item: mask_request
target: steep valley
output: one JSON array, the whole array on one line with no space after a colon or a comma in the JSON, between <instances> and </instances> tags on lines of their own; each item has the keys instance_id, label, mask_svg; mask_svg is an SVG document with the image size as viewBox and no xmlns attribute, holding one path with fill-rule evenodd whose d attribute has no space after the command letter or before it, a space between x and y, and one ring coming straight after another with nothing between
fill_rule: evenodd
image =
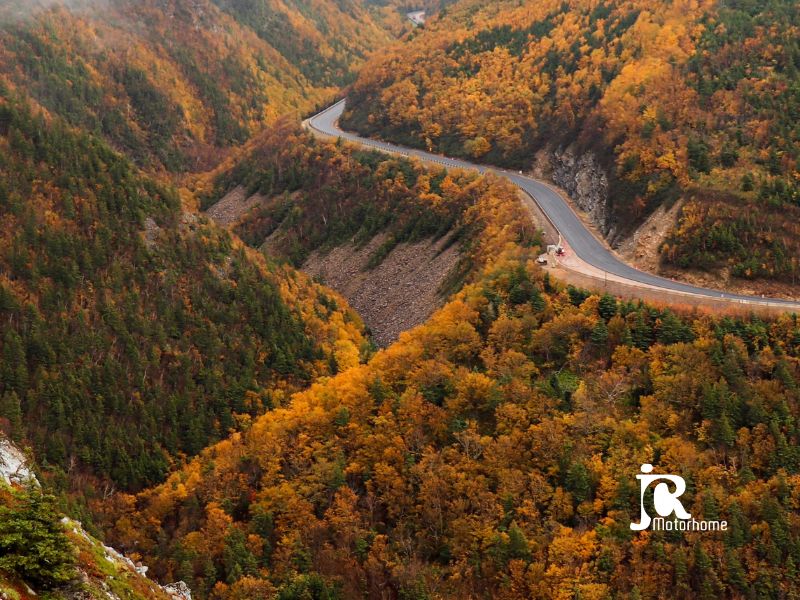
<instances>
[{"instance_id":1,"label":"steep valley","mask_svg":"<svg viewBox=\"0 0 800 600\"><path fill-rule=\"evenodd\" d=\"M500 180L478 178L466 186L481 195L467 211L481 226L480 240L487 257L436 313L367 361L294 395L287 404L253 421L252 427L208 449L164 483L134 496L118 495L100 508L111 541L151 565L158 577L168 581L179 574L201 598L306 597L311 593L334 598L500 598L657 597L677 579L674 598L736 597L741 593L778 597L795 589L794 571L783 567L800 540L795 502L800 484L796 419L800 373L800 328L795 314L766 321L753 316L734 318L668 310L562 285L534 263L541 248L525 234L529 222L514 188ZM316 168L333 161L343 178L375 161L394 182L402 159L382 158L283 132L239 173L253 174L249 186L270 198L281 186L285 155L309 159L291 178L316 184L282 196L289 206L243 215L242 231L262 237L284 227L300 245L291 254L302 263L319 247L333 255L345 253L367 220L344 227L349 214L381 205L373 190L329 196ZM631 482L640 465L655 462L705 484L682 497L694 518L726 518L731 530L724 535L632 535L630 525L639 513L638 490ZM338 236L309 230L317 221L305 215L313 204ZM397 217L415 207L401 196L390 206ZM351 199L335 220L330 198ZM240 178L234 171L217 181L221 191ZM369 248L372 230L368 230L360 249Z\"/></svg>"},{"instance_id":2,"label":"steep valley","mask_svg":"<svg viewBox=\"0 0 800 600\"><path fill-rule=\"evenodd\" d=\"M29 440L41 463L51 465L54 475L73 474L64 484L91 495L96 485L109 482L123 489L137 489L160 480L175 463L240 426L241 422L279 403L283 395L332 370L337 349L349 344L358 356L364 342L362 325L343 300L290 268L272 263L205 219L183 209L177 191L141 173L99 139L36 113L25 103L0 92L0 223L0 314L3 320L0 406L13 438Z\"/></svg>"},{"instance_id":3,"label":"steep valley","mask_svg":"<svg viewBox=\"0 0 800 600\"><path fill-rule=\"evenodd\" d=\"M257 248L271 256L283 258L343 294L363 318L378 346L385 346L397 339L400 333L425 321L455 290L475 276L493 254L479 238L487 225L478 210L484 193L493 186L471 174L449 174L442 170L428 170L410 161L317 140L305 132L287 126L275 128L239 165L218 175L206 200L207 214ZM518 234L531 243L539 234L529 225ZM510 193L503 187L502 197Z\"/></svg>"},{"instance_id":4,"label":"steep valley","mask_svg":"<svg viewBox=\"0 0 800 600\"><path fill-rule=\"evenodd\" d=\"M316 0L311 11L303 2L260 0L248 3L204 0L116 0L31 3L13 0L0 6L0 81L76 127L103 137L109 144L149 171L165 174L193 174L212 169L232 150L283 115L301 115L331 97L339 86L353 78L353 69L371 52L392 38L359 2L341 4L328 0Z\"/></svg>"}]
</instances>

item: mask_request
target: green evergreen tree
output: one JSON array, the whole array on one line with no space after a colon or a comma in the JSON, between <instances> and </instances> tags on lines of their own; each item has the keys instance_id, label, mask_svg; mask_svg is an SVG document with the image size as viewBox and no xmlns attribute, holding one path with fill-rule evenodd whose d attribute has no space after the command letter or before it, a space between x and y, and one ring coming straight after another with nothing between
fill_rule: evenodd
<instances>
[{"instance_id":1,"label":"green evergreen tree","mask_svg":"<svg viewBox=\"0 0 800 600\"><path fill-rule=\"evenodd\" d=\"M636 312L633 324L631 328L631 337L634 346L642 350L647 350L652 344L653 340L652 327L646 322L641 310Z\"/></svg>"},{"instance_id":2,"label":"green evergreen tree","mask_svg":"<svg viewBox=\"0 0 800 600\"><path fill-rule=\"evenodd\" d=\"M10 427L10 437L15 440L20 440L25 436L22 411L19 397L15 391L7 391L0 396L0 417L7 419Z\"/></svg>"},{"instance_id":3,"label":"green evergreen tree","mask_svg":"<svg viewBox=\"0 0 800 600\"><path fill-rule=\"evenodd\" d=\"M289 583L280 588L276 596L276 600L338 600L343 597L337 585L327 583L324 578L316 573L305 575L298 575Z\"/></svg>"},{"instance_id":4,"label":"green evergreen tree","mask_svg":"<svg viewBox=\"0 0 800 600\"><path fill-rule=\"evenodd\" d=\"M245 575L253 575L257 570L258 565L255 557L247 547L246 541L246 537L243 531L237 527L231 526L225 539L225 543L222 561L228 583L233 583Z\"/></svg>"},{"instance_id":5,"label":"green evergreen tree","mask_svg":"<svg viewBox=\"0 0 800 600\"><path fill-rule=\"evenodd\" d=\"M23 394L28 384L28 374L26 357L22 338L14 330L9 328L4 335L2 346L2 363L0 363L0 385L7 390L14 391L18 394Z\"/></svg>"},{"instance_id":6,"label":"green evergreen tree","mask_svg":"<svg viewBox=\"0 0 800 600\"><path fill-rule=\"evenodd\" d=\"M575 462L570 467L567 473L565 483L565 488L572 493L573 497L578 504L590 498L592 493L592 486L589 472L583 464L579 462Z\"/></svg>"},{"instance_id":7,"label":"green evergreen tree","mask_svg":"<svg viewBox=\"0 0 800 600\"><path fill-rule=\"evenodd\" d=\"M530 559L530 550L528 541L523 532L517 525L516 523L512 523L509 529L508 534L509 539L508 543L507 554L510 559L526 560Z\"/></svg>"},{"instance_id":8,"label":"green evergreen tree","mask_svg":"<svg viewBox=\"0 0 800 600\"><path fill-rule=\"evenodd\" d=\"M571 285L567 286L567 292L571 303L575 306L580 306L591 294L589 291L581 288L577 288Z\"/></svg>"},{"instance_id":9,"label":"green evergreen tree","mask_svg":"<svg viewBox=\"0 0 800 600\"><path fill-rule=\"evenodd\" d=\"M554 290L554 288L551 277L549 272L545 272L543 279L543 285L545 293L552 293Z\"/></svg>"},{"instance_id":10,"label":"green evergreen tree","mask_svg":"<svg viewBox=\"0 0 800 600\"><path fill-rule=\"evenodd\" d=\"M729 585L735 589L742 591L746 590L746 578L744 570L738 557L735 551L728 549L726 553L727 581Z\"/></svg>"},{"instance_id":11,"label":"green evergreen tree","mask_svg":"<svg viewBox=\"0 0 800 600\"><path fill-rule=\"evenodd\" d=\"M729 447L733 447L736 438L735 433L726 412L723 412L715 429L715 441L719 444L724 445Z\"/></svg>"},{"instance_id":12,"label":"green evergreen tree","mask_svg":"<svg viewBox=\"0 0 800 600\"><path fill-rule=\"evenodd\" d=\"M687 151L690 164L695 170L701 173L707 173L710 171L711 165L708 146L704 141L695 139L690 139L687 145Z\"/></svg>"},{"instance_id":13,"label":"green evergreen tree","mask_svg":"<svg viewBox=\"0 0 800 600\"><path fill-rule=\"evenodd\" d=\"M510 303L516 305L521 304L530 300L533 288L526 269L520 264L510 275L508 298Z\"/></svg>"},{"instance_id":14,"label":"green evergreen tree","mask_svg":"<svg viewBox=\"0 0 800 600\"><path fill-rule=\"evenodd\" d=\"M36 486L29 486L12 492L12 502L7 506L0 507L0 571L20 577L31 586L42 589L51 589L68 583L76 576L74 549L65 532L54 506L54 497L42 494Z\"/></svg>"},{"instance_id":15,"label":"green evergreen tree","mask_svg":"<svg viewBox=\"0 0 800 600\"><path fill-rule=\"evenodd\" d=\"M598 306L598 311L601 317L607 321L617 314L618 310L616 298L606 293L601 296Z\"/></svg>"},{"instance_id":16,"label":"green evergreen tree","mask_svg":"<svg viewBox=\"0 0 800 600\"><path fill-rule=\"evenodd\" d=\"M603 320L599 320L593 329L591 334L590 339L593 344L598 347L604 347L608 340L608 328Z\"/></svg>"},{"instance_id":17,"label":"green evergreen tree","mask_svg":"<svg viewBox=\"0 0 800 600\"><path fill-rule=\"evenodd\" d=\"M689 572L685 551L680 547L672 554L673 574L673 584L681 597L687 597L690 591L688 578Z\"/></svg>"},{"instance_id":18,"label":"green evergreen tree","mask_svg":"<svg viewBox=\"0 0 800 600\"><path fill-rule=\"evenodd\" d=\"M531 297L530 302L532 307L534 311L539 312L543 311L546 307L546 303L540 291L537 287L533 287L531 291Z\"/></svg>"},{"instance_id":19,"label":"green evergreen tree","mask_svg":"<svg viewBox=\"0 0 800 600\"><path fill-rule=\"evenodd\" d=\"M665 344L672 344L680 342L687 342L692 340L692 333L688 326L684 323L671 311L667 311L661 319L658 335L658 342Z\"/></svg>"}]
</instances>

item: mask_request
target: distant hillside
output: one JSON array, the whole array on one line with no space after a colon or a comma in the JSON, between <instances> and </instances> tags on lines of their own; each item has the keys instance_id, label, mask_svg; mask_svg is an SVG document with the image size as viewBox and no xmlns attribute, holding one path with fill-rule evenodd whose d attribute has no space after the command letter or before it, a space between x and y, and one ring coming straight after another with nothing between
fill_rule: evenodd
<instances>
[{"instance_id":1,"label":"distant hillside","mask_svg":"<svg viewBox=\"0 0 800 600\"><path fill-rule=\"evenodd\" d=\"M0 87L0 318L0 424L16 438L30 441L42 464L71 475L70 482L79 487L91 484L81 476L94 475L131 490L160 480L175 459L193 454L281 402L285 393L357 360L362 346L361 323L343 301L291 269L272 265L209 222L183 211L176 191L138 173L131 163L93 136L73 130L62 122L36 113L6 87Z\"/></svg>"},{"instance_id":2,"label":"distant hillside","mask_svg":"<svg viewBox=\"0 0 800 600\"><path fill-rule=\"evenodd\" d=\"M355 68L370 52L388 41L388 35L372 17L361 0L212 0L215 5L232 16L242 25L248 27L277 51L316 86L331 87L349 83L355 76Z\"/></svg>"},{"instance_id":3,"label":"distant hillside","mask_svg":"<svg viewBox=\"0 0 800 600\"><path fill-rule=\"evenodd\" d=\"M410 12L420 11L424 11L427 17L432 17L445 7L453 3L456 0L366 0L366 4L373 7L381 9L383 14L388 14L389 10L395 12L404 17Z\"/></svg>"},{"instance_id":4,"label":"distant hillside","mask_svg":"<svg viewBox=\"0 0 800 600\"><path fill-rule=\"evenodd\" d=\"M657 0L494 2L463 0L452 5L409 41L377 56L362 71L351 92L344 124L362 132L450 154L521 168L538 166L538 150L558 150L570 145L578 157L593 155L610 177L610 188L598 224L614 241L623 238L656 207L682 198L687 202L661 250L665 266L729 272L734 278L796 284L800 273L800 174L800 78L800 18L795 1L668 2ZM564 160L550 157L566 188L576 177L577 162Z\"/></svg>"},{"instance_id":5,"label":"distant hillside","mask_svg":"<svg viewBox=\"0 0 800 600\"><path fill-rule=\"evenodd\" d=\"M52 113L85 130L99 134L142 166L157 170L199 172L214 166L226 148L239 144L280 115L304 113L332 95L338 86L352 79L352 70L370 51L388 42L388 35L359 4L319 0L311 3L217 0L115 0L103 1L75 0L71 2L43 2L44 8L15 0L0 9L0 73Z\"/></svg>"}]
</instances>

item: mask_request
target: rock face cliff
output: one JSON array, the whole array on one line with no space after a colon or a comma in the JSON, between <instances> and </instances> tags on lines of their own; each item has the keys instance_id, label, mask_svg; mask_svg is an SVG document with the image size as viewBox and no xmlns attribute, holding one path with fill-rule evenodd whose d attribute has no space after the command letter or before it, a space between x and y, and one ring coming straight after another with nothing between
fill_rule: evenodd
<instances>
[{"instance_id":1,"label":"rock face cliff","mask_svg":"<svg viewBox=\"0 0 800 600\"><path fill-rule=\"evenodd\" d=\"M7 484L25 484L29 482L34 482L38 486L38 481L30 468L28 464L27 458L21 450L9 440L0 435L0 477Z\"/></svg>"},{"instance_id":2,"label":"rock face cliff","mask_svg":"<svg viewBox=\"0 0 800 600\"><path fill-rule=\"evenodd\" d=\"M590 219L610 242L615 242L616 232L610 215L609 204L609 186L608 175L593 152L578 152L573 145L553 150L543 150L536 154L533 170L535 176L545 179L550 179L565 191L578 208L586 213Z\"/></svg>"}]
</instances>

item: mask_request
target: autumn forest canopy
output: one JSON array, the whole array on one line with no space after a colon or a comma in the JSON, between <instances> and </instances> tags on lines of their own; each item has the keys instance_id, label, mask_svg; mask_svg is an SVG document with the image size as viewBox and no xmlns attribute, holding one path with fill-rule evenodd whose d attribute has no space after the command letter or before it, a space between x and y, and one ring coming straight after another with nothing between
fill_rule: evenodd
<instances>
[{"instance_id":1,"label":"autumn forest canopy","mask_svg":"<svg viewBox=\"0 0 800 600\"><path fill-rule=\"evenodd\" d=\"M380 1L340 0L122 0L31 3L11 0L0 12L0 598L176 600L161 584L183 581L195 600L493 599L796 598L800 593L800 326L797 314L714 313L678 304L652 304L566 283L538 262L548 238L509 180L449 169L311 134L300 121L340 96L349 98L341 126L367 135L472 160L533 172L550 156L586 156L608 179L606 222L595 224L612 244L628 238L655 210L679 206L657 247L661 268L769 285L796 297L800 223L800 25L795 1L705 0ZM401 250L430 239L458 257L436 288L437 307L387 347L380 347L347 297L303 272L309 256L372 248L356 278L366 278ZM682 503L695 519L727 521L725 532L631 531L641 511L638 473L645 462L686 479ZM244 204L222 225L209 216L221 201ZM18 459L33 468L37 481L22 481L8 472ZM426 9L426 24L414 27L404 14Z\"/></svg>"},{"instance_id":2,"label":"autumn forest canopy","mask_svg":"<svg viewBox=\"0 0 800 600\"><path fill-rule=\"evenodd\" d=\"M518 168L532 168L538 151L573 146L597 154L611 180L608 219L596 225L620 239L657 207L684 200L683 210L658 251L666 267L711 271L729 270L736 279L797 283L800 203L798 152L800 145L800 55L797 6L793 0L749 1L602 1L486 2L466 0L451 6L412 40L379 54L362 69L350 93L344 124L361 132L440 152Z\"/></svg>"}]
</instances>

